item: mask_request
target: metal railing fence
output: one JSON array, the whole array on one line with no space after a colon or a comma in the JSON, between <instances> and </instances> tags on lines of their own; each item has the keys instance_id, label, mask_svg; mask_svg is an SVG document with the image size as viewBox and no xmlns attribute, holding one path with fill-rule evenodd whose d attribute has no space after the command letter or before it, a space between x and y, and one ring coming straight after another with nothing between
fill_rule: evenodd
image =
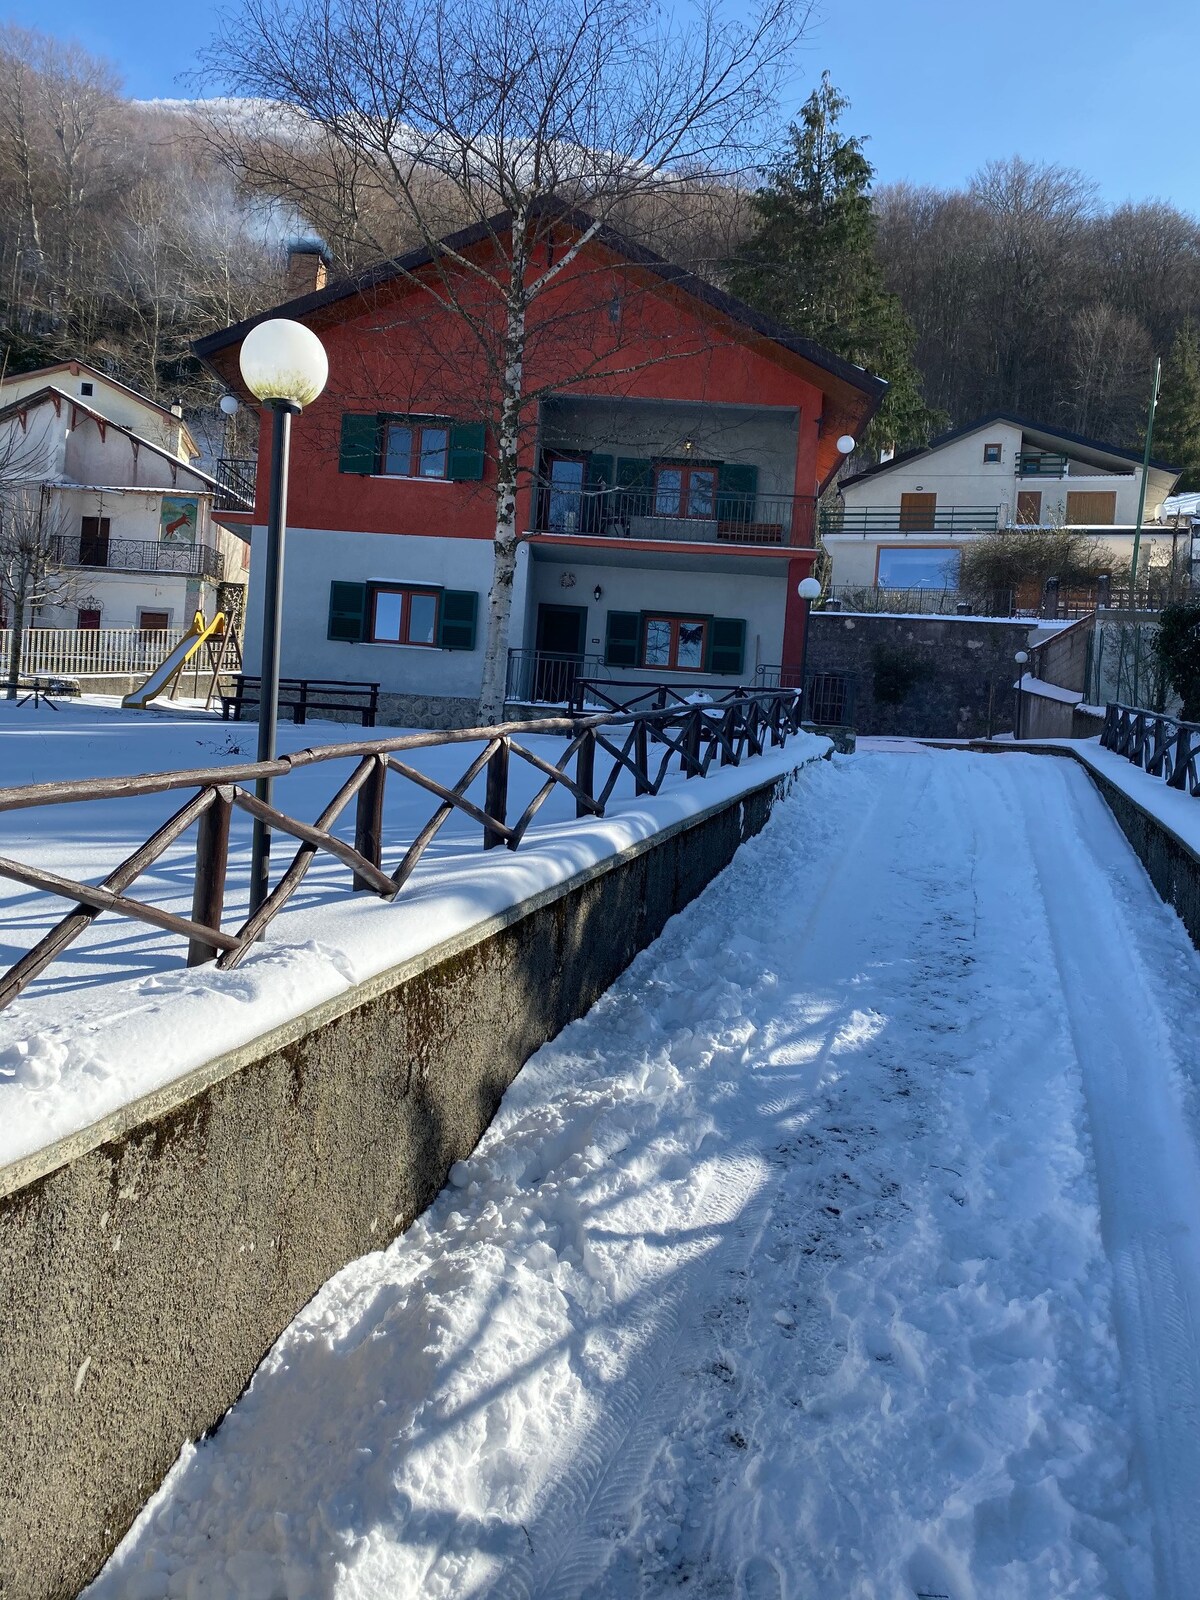
<instances>
[{"instance_id":1,"label":"metal railing fence","mask_svg":"<svg viewBox=\"0 0 1200 1600\"><path fill-rule=\"evenodd\" d=\"M160 663L185 635L182 629L160 630L125 628L69 629L34 627L25 629L22 635L20 673L30 676L102 676L147 673ZM7 675L12 634L10 629L0 629L0 681Z\"/></svg>"}]
</instances>

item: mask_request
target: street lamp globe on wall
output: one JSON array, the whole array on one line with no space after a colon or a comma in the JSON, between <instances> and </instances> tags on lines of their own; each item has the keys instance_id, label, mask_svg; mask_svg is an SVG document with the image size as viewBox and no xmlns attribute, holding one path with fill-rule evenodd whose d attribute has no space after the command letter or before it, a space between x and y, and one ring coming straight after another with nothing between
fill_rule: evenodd
<instances>
[{"instance_id":1,"label":"street lamp globe on wall","mask_svg":"<svg viewBox=\"0 0 1200 1600\"><path fill-rule=\"evenodd\" d=\"M856 449L856 441L852 435L848 434L842 434L837 441L837 449L843 455L849 455Z\"/></svg>"},{"instance_id":2,"label":"street lamp globe on wall","mask_svg":"<svg viewBox=\"0 0 1200 1600\"><path fill-rule=\"evenodd\" d=\"M1022 724L1023 720L1024 689L1023 684L1026 666L1029 660L1029 654L1024 650L1020 650L1015 653L1014 658L1018 673L1018 679L1016 687L1016 710L1014 734L1015 739L1020 740L1023 736Z\"/></svg>"},{"instance_id":3,"label":"street lamp globe on wall","mask_svg":"<svg viewBox=\"0 0 1200 1600\"><path fill-rule=\"evenodd\" d=\"M268 319L253 328L242 343L239 360L242 376L250 392L272 410L273 419L263 591L261 679L259 711L258 762L273 761L276 754L287 489L291 419L320 395L328 379L328 360L321 342L309 328L288 319ZM270 827L264 816L255 816L253 829L250 904L251 915L261 907L269 892ZM259 777L255 795L265 806L271 803L272 778Z\"/></svg>"},{"instance_id":4,"label":"street lamp globe on wall","mask_svg":"<svg viewBox=\"0 0 1200 1600\"><path fill-rule=\"evenodd\" d=\"M801 656L800 687L801 702L800 711L803 720L807 679L807 660L812 602L820 596L822 589L821 582L811 575L798 582L797 593L804 603L804 630Z\"/></svg>"}]
</instances>

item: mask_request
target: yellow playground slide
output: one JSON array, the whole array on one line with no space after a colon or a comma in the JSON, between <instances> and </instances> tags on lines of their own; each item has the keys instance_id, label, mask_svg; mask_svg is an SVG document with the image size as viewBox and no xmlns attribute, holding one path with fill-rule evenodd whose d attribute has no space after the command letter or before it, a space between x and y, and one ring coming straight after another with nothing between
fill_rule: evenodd
<instances>
[{"instance_id":1,"label":"yellow playground slide","mask_svg":"<svg viewBox=\"0 0 1200 1600\"><path fill-rule=\"evenodd\" d=\"M189 630L142 684L124 697L122 703L124 707L143 709L154 699L166 691L191 659L210 640L221 639L226 626L226 615L222 612L216 613L212 621L206 624L202 611L197 611Z\"/></svg>"}]
</instances>

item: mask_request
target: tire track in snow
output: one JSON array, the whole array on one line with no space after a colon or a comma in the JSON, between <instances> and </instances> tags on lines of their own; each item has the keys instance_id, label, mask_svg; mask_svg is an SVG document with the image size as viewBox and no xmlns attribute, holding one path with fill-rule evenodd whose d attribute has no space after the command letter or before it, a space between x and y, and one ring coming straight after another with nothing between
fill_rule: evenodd
<instances>
[{"instance_id":1,"label":"tire track in snow","mask_svg":"<svg viewBox=\"0 0 1200 1600\"><path fill-rule=\"evenodd\" d=\"M1174 921L1134 859L1111 814L1087 777L1072 764L1054 765L1066 827L1047 830L1044 785L1035 793L1023 772L1012 779L1042 889L1043 905L1086 1097L1105 1243L1114 1270L1119 1338L1137 1415L1139 1442L1155 1526L1156 1600L1194 1600L1200 1565L1200 1165L1172 1080L1179 1072L1172 1021L1164 1014L1162 993L1144 958L1144 931L1148 921ZM1200 999L1200 981L1192 986L1192 999ZM1078 937L1083 922L1090 936Z\"/></svg>"}]
</instances>

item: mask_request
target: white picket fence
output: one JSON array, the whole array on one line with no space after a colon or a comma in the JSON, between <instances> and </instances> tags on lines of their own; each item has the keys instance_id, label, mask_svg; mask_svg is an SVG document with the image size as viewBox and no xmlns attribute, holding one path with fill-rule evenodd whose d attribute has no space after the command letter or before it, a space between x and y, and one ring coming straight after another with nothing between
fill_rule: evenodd
<instances>
[{"instance_id":1,"label":"white picket fence","mask_svg":"<svg viewBox=\"0 0 1200 1600\"><path fill-rule=\"evenodd\" d=\"M20 673L29 675L100 676L149 673L183 637L184 629L150 630L133 628L57 629L36 627L25 630L22 640ZM7 674L12 631L0 628L0 681Z\"/></svg>"}]
</instances>

